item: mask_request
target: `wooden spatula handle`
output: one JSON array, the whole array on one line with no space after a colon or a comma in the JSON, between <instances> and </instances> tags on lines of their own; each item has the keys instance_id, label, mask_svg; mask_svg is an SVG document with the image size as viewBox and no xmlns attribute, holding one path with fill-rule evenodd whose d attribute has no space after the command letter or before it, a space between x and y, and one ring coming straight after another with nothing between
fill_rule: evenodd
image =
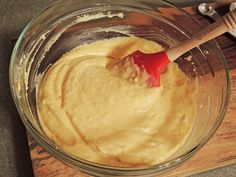
<instances>
[{"instance_id":1,"label":"wooden spatula handle","mask_svg":"<svg viewBox=\"0 0 236 177\"><path fill-rule=\"evenodd\" d=\"M191 38L180 44L172 48L166 50L166 53L169 59L169 60L173 61L179 57L183 54L195 47L196 47L220 35L235 28L236 28L236 9L235 9L224 16L214 23L208 26L199 32Z\"/></svg>"}]
</instances>

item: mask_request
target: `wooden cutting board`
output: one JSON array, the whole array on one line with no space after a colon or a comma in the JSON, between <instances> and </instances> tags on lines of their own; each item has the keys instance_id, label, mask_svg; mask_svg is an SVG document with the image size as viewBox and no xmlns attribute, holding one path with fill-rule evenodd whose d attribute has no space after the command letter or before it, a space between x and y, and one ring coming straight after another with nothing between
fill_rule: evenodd
<instances>
[{"instance_id":1,"label":"wooden cutting board","mask_svg":"<svg viewBox=\"0 0 236 177\"><path fill-rule=\"evenodd\" d=\"M207 144L192 158L179 167L172 171L163 175L163 177L176 177L181 176L181 177L202 172L211 169L223 166L232 163L236 163L236 97L236 39L233 38L227 35L225 35L218 38L218 42L227 60L228 65L230 69L231 91L231 95L230 104L227 113L223 122L220 127L215 134ZM57 160L50 155L42 149L32 137L28 135L29 144L33 166L34 172L36 177L59 177L57 176L66 177L82 177L89 176L71 168ZM203 23L210 23L201 16L196 15L196 19L197 18Z\"/></svg>"},{"instance_id":2,"label":"wooden cutting board","mask_svg":"<svg viewBox=\"0 0 236 177\"><path fill-rule=\"evenodd\" d=\"M163 175L163 177L170 176L168 177L186 176L222 166L233 163L236 163L236 121L235 117L236 113L236 69L230 70L232 89L231 99L228 111L223 122L218 130L214 136L195 156L181 166L167 174ZM83 177L88 176L77 171L71 168L57 160L50 155L42 149L29 134L29 143L33 165L34 172L36 177L54 177L59 176L68 177L66 176L75 177Z\"/></svg>"}]
</instances>

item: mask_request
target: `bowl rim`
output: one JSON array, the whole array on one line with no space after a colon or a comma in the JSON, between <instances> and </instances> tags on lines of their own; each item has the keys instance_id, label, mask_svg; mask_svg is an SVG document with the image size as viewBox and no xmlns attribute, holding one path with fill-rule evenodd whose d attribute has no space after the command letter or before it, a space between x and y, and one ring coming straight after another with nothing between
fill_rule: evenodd
<instances>
[{"instance_id":1,"label":"bowl rim","mask_svg":"<svg viewBox=\"0 0 236 177\"><path fill-rule=\"evenodd\" d=\"M13 73L14 61L17 57L16 56L21 44L24 39L24 36L31 27L34 22L47 10L56 5L65 2L61 1L53 3L45 9L43 10L30 21L21 33L16 43L12 53L11 58L9 72L9 76L10 88L13 99L16 106L21 119L23 123L26 128L37 142L48 152L54 157L61 160L66 161L68 165L71 165L80 169L84 167L86 173L90 173L91 168L94 168L102 170L114 170L117 172L134 172L141 171L158 170L154 172L165 172L170 165L172 168L178 166L180 161L185 161L195 154L201 147L203 147L214 134L219 127L224 118L225 114L226 114L229 103L230 97L230 80L229 73L226 61L224 56L218 44L215 39L211 40L214 44L220 54L220 59L223 65L226 77L226 96L223 105L223 109L219 112L217 120L214 126L205 138L201 139L201 141L191 149L182 154L175 158L170 159L154 165L146 167L118 167L106 165L99 164L94 162L92 162L76 157L57 148L52 142L48 142L47 139L42 138L39 131L35 129L33 125L29 122L22 111L19 107L19 101L15 90L15 86L13 80ZM182 9L175 6L175 4L167 0L159 0L166 4L170 7L174 8L190 18L194 21L200 26L203 27L201 23L190 14L186 11ZM83 166L78 167L78 163ZM158 171L159 168L162 171Z\"/></svg>"}]
</instances>

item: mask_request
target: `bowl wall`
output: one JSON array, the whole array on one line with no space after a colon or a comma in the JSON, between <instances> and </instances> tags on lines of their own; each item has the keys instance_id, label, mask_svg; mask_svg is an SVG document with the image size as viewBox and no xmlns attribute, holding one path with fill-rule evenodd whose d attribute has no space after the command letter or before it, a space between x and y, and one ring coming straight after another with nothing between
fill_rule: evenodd
<instances>
[{"instance_id":1,"label":"bowl wall","mask_svg":"<svg viewBox=\"0 0 236 177\"><path fill-rule=\"evenodd\" d=\"M138 175L150 175L162 173L180 164L193 155L198 149L204 145L217 129L223 118L227 108L229 97L229 80L227 67L223 55L215 41L211 41L186 53L182 57L177 60L179 66L191 80L197 80L198 84L198 92L196 96L197 108L197 112L196 121L192 132L185 145L171 158L161 164L143 168L119 168L106 166L93 163L87 161L73 156L65 152L56 146L42 131L38 120L37 103L37 95L40 82L48 68L54 63L66 52L77 46L93 42L99 40L133 35L157 42L166 47L171 47L189 38L202 28L201 25L188 14L165 1L137 0L121 1L109 1L81 0L69 0L56 3L45 10L32 20L21 34L13 51L10 68L10 81L12 94L22 120L28 130L39 143L43 147L53 155L64 162L85 172L94 175L119 175L123 176Z\"/></svg>"}]
</instances>

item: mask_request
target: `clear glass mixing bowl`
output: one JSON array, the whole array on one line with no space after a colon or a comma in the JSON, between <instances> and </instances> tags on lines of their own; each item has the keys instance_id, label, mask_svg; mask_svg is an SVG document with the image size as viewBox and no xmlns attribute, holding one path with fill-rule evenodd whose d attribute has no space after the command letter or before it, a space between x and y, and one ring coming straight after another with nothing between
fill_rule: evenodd
<instances>
[{"instance_id":1,"label":"clear glass mixing bowl","mask_svg":"<svg viewBox=\"0 0 236 177\"><path fill-rule=\"evenodd\" d=\"M20 36L16 44L12 55L10 67L10 82L12 94L17 108L23 122L27 129L40 145L55 157L68 164L82 171L96 176L105 175L131 176L134 175L150 175L159 174L175 167L181 164L190 157L205 144L214 133L220 124L226 112L229 99L229 81L228 70L222 53L218 46L214 40L190 51L177 60L178 65L186 74L191 79L197 79L199 90L196 96L197 106L197 112L196 121L192 132L185 145L175 154L169 159L160 164L156 164L148 167L138 168L120 168L93 163L76 157L63 151L52 142L41 130L38 119L37 106L37 93L40 80L47 69L63 54L76 46L98 40L121 36L126 36L133 35L155 41L166 47L175 45L185 40L190 37L202 27L192 16L168 2L163 0L128 0L124 1L114 0L66 0L54 4L43 11L28 24ZM84 21L89 15L94 17L88 21ZM104 14L99 19L95 14Z\"/></svg>"}]
</instances>

